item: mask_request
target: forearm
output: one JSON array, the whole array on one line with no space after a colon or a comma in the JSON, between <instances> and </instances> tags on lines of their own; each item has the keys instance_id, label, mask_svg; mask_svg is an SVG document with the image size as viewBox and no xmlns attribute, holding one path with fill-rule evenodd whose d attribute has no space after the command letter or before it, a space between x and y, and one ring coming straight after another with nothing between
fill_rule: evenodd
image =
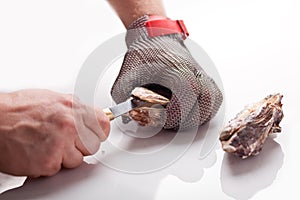
<instances>
[{"instance_id":1,"label":"forearm","mask_svg":"<svg viewBox=\"0 0 300 200\"><path fill-rule=\"evenodd\" d=\"M167 16L166 15L163 5L162 0L107 0L117 13L126 28L135 20L140 17L146 14L151 14L163 16Z\"/></svg>"}]
</instances>

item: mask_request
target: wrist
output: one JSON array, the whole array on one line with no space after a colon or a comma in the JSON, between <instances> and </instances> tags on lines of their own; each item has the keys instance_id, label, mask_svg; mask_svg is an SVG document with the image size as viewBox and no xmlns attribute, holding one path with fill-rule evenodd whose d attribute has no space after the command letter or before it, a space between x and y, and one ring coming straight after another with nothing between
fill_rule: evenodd
<instances>
[{"instance_id":1,"label":"wrist","mask_svg":"<svg viewBox=\"0 0 300 200\"><path fill-rule=\"evenodd\" d=\"M1 113L6 112L7 112L7 111L12 105L12 99L11 94L7 93L0 93L0 116L1 114Z\"/></svg>"},{"instance_id":2,"label":"wrist","mask_svg":"<svg viewBox=\"0 0 300 200\"><path fill-rule=\"evenodd\" d=\"M153 14L162 16L166 16L166 15L162 1L163 0L142 1L144 0L108 0L109 4L112 6L119 16L126 28L136 20L142 16L146 14Z\"/></svg>"},{"instance_id":3,"label":"wrist","mask_svg":"<svg viewBox=\"0 0 300 200\"><path fill-rule=\"evenodd\" d=\"M162 16L150 14L151 15L145 15L137 19L128 26L128 29L126 37L126 42L128 47L135 41L140 38L142 38L146 40L156 37L163 36L174 36L176 40L178 40L177 39L181 41L186 39L189 35L189 34L185 25L184 24L183 20L173 20L164 16Z\"/></svg>"}]
</instances>

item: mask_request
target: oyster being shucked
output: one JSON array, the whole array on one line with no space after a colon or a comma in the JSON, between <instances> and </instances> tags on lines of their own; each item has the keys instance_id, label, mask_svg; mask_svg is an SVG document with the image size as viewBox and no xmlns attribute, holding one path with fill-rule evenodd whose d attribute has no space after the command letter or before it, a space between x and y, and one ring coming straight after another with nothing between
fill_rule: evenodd
<instances>
[{"instance_id":1,"label":"oyster being shucked","mask_svg":"<svg viewBox=\"0 0 300 200\"><path fill-rule=\"evenodd\" d=\"M281 128L279 125L283 117L282 105L281 100L283 96L280 94L274 94L266 97L262 100L258 102L251 105L245 107L235 118L230 121L228 125L224 127L219 138L221 142L223 150L229 153L232 153L243 158L246 158L250 156L259 154L267 137L271 134L278 132L281 132Z\"/></svg>"},{"instance_id":2,"label":"oyster being shucked","mask_svg":"<svg viewBox=\"0 0 300 200\"><path fill-rule=\"evenodd\" d=\"M137 105L141 103L138 101L144 101L143 106L140 106L134 109L129 112L129 117L134 120L138 122L141 126L161 126L164 124L165 118L165 107L170 101L168 98L157 93L144 87L137 87L131 92L131 96L134 98L133 103L137 104Z\"/></svg>"},{"instance_id":3,"label":"oyster being shucked","mask_svg":"<svg viewBox=\"0 0 300 200\"><path fill-rule=\"evenodd\" d=\"M155 92L144 87L135 87L133 91L131 93L132 96L136 98L152 104L156 104L163 105L163 106L167 105L170 101L169 99Z\"/></svg>"}]
</instances>

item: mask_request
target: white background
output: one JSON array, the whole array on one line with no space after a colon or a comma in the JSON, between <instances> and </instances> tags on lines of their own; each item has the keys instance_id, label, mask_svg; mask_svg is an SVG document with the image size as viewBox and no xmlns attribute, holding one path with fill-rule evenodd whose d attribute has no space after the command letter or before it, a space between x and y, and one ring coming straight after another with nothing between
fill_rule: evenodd
<instances>
[{"instance_id":1,"label":"white background","mask_svg":"<svg viewBox=\"0 0 300 200\"><path fill-rule=\"evenodd\" d=\"M26 196L31 199L51 199L55 197L68 197L72 194L74 199L82 199L80 194L85 194L88 199L114 199L111 194L118 193L126 199L142 198L151 200L174 199L283 199L290 195L295 199L299 198L298 186L300 161L298 144L300 137L297 128L298 123L299 97L300 38L299 18L300 2L296 0L199 0L164 0L168 16L174 19L184 19L190 33L190 38L197 42L211 57L218 69L223 81L226 99L226 120L230 119L247 104L261 99L270 93L279 92L283 94L283 107L285 116L282 122L282 131L274 141L270 140L261 154L256 158L243 162L233 159L229 159L219 147L215 156L199 177L190 177L188 182L177 176L170 174L155 177L156 181L149 181L147 175L136 177L127 176L123 174L114 174L110 169L102 169L102 179L97 179L99 186L106 185L106 191L101 193L94 191L87 193L83 191L91 191L89 183L98 173L98 169L93 171L94 175L90 178L86 173L93 167L85 165L77 169L61 173L52 178L39 181L27 182L22 188L14 190L2 195L0 199L24 199ZM0 0L0 91L10 91L26 88L46 88L58 91L71 92L78 72L83 62L92 51L103 42L116 34L124 32L123 26L106 1L96 0L12 0L6 1ZM182 167L181 173L189 172L190 167ZM120 183L114 181L110 179L119 179ZM95 196L89 198L89 194Z\"/></svg>"}]
</instances>

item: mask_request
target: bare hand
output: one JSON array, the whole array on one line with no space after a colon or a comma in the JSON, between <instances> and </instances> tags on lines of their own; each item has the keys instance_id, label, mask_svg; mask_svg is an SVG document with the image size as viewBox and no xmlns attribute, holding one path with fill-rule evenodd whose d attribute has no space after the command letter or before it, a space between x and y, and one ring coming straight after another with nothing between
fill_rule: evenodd
<instances>
[{"instance_id":1,"label":"bare hand","mask_svg":"<svg viewBox=\"0 0 300 200\"><path fill-rule=\"evenodd\" d=\"M11 174L34 177L54 175L60 170L62 166L66 168L74 168L80 165L83 161L83 156L90 155L96 153L100 146L100 143L106 139L109 133L110 128L110 124L108 119L100 109L94 109L81 103L71 95L61 94L45 90L23 90L8 94L0 94L0 171Z\"/></svg>"}]
</instances>

